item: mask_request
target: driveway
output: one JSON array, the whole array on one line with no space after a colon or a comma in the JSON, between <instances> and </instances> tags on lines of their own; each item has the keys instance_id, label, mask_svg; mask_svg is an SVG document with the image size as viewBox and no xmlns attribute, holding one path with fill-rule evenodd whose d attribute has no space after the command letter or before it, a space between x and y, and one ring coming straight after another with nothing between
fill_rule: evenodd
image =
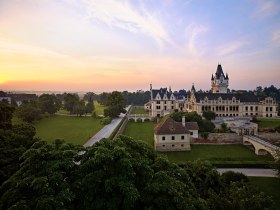
<instances>
[{"instance_id":1,"label":"driveway","mask_svg":"<svg viewBox=\"0 0 280 210\"><path fill-rule=\"evenodd\" d=\"M95 143L99 141L103 138L109 138L110 136L121 121L122 119L122 118L126 115L121 113L119 117L114 119L113 119L111 123L105 126L97 133L91 138L82 146L87 147L89 147L93 145ZM128 111L130 109L131 105L130 105L125 108Z\"/></svg>"},{"instance_id":2,"label":"driveway","mask_svg":"<svg viewBox=\"0 0 280 210\"><path fill-rule=\"evenodd\" d=\"M277 177L277 171L272 169L263 169L239 168L218 168L217 170L220 174L226 172L226 171L230 171L239 172L244 174L248 176L261 177Z\"/></svg>"}]
</instances>

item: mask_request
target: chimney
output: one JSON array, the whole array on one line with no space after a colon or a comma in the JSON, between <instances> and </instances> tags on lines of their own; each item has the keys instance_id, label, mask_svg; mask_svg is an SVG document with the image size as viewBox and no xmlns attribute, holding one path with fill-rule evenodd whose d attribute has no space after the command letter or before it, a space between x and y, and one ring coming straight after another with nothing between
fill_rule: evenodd
<instances>
[{"instance_id":1,"label":"chimney","mask_svg":"<svg viewBox=\"0 0 280 210\"><path fill-rule=\"evenodd\" d=\"M185 127L185 116L183 116L182 119L182 126Z\"/></svg>"}]
</instances>

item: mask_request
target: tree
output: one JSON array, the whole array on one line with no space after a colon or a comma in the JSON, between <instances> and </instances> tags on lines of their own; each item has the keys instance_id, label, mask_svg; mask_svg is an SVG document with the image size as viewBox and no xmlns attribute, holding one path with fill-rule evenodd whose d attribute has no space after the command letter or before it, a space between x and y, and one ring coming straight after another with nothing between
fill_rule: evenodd
<instances>
[{"instance_id":1,"label":"tree","mask_svg":"<svg viewBox=\"0 0 280 210\"><path fill-rule=\"evenodd\" d=\"M80 101L78 102L74 105L72 113L74 114L78 114L76 115L81 116L85 114L86 112L86 108L85 103L84 101Z\"/></svg>"},{"instance_id":2,"label":"tree","mask_svg":"<svg viewBox=\"0 0 280 210\"><path fill-rule=\"evenodd\" d=\"M22 163L20 168L8 181L3 184L2 189L4 193L0 201L0 209L8 209L16 206L17 209L74 209L74 203L75 195L78 194L73 187L77 184L75 179L78 166L74 161L74 157L78 152L82 150L81 146L75 146L67 144L60 140L56 140L53 144L49 144L43 141L36 142L29 150L25 152L21 158Z\"/></svg>"},{"instance_id":3,"label":"tree","mask_svg":"<svg viewBox=\"0 0 280 210\"><path fill-rule=\"evenodd\" d=\"M99 95L99 99L98 102L102 105L106 105L108 101L109 95L111 94L104 92Z\"/></svg>"},{"instance_id":4,"label":"tree","mask_svg":"<svg viewBox=\"0 0 280 210\"><path fill-rule=\"evenodd\" d=\"M221 126L221 128L223 132L227 132L228 130L227 124L226 123L222 123Z\"/></svg>"},{"instance_id":5,"label":"tree","mask_svg":"<svg viewBox=\"0 0 280 210\"><path fill-rule=\"evenodd\" d=\"M84 96L83 100L88 101L93 101L98 99L98 95L92 92L87 92Z\"/></svg>"},{"instance_id":6,"label":"tree","mask_svg":"<svg viewBox=\"0 0 280 210\"><path fill-rule=\"evenodd\" d=\"M71 113L72 114L73 114L74 106L79 103L79 98L77 94L71 94L69 93L65 95L64 98L64 109L65 109Z\"/></svg>"},{"instance_id":7,"label":"tree","mask_svg":"<svg viewBox=\"0 0 280 210\"><path fill-rule=\"evenodd\" d=\"M57 112L61 107L61 101L54 95L46 94L42 94L39 98L39 106L42 112L42 113L46 113L53 114Z\"/></svg>"},{"instance_id":8,"label":"tree","mask_svg":"<svg viewBox=\"0 0 280 210\"><path fill-rule=\"evenodd\" d=\"M16 113L16 116L26 122L28 122L30 123L36 120L40 119L41 110L40 109L37 102L36 101L33 101L29 102L25 102L20 105L17 109L15 115Z\"/></svg>"},{"instance_id":9,"label":"tree","mask_svg":"<svg viewBox=\"0 0 280 210\"><path fill-rule=\"evenodd\" d=\"M12 119L15 108L11 106L8 102L2 101L0 101L0 129L7 129L12 127Z\"/></svg>"},{"instance_id":10,"label":"tree","mask_svg":"<svg viewBox=\"0 0 280 210\"><path fill-rule=\"evenodd\" d=\"M208 110L210 111L204 111L203 113L203 117L208 120L211 121L209 120L214 120L216 116L216 113L212 111Z\"/></svg>"},{"instance_id":11,"label":"tree","mask_svg":"<svg viewBox=\"0 0 280 210\"><path fill-rule=\"evenodd\" d=\"M35 128L31 125L26 123L24 124L14 125L11 129L7 130L1 130L0 128L0 185L19 169L20 165L20 163L19 159L22 155L36 140L34 137L35 135Z\"/></svg>"},{"instance_id":12,"label":"tree","mask_svg":"<svg viewBox=\"0 0 280 210\"><path fill-rule=\"evenodd\" d=\"M88 103L86 105L86 113L92 113L95 109L95 107L93 101L91 100L92 101L88 101Z\"/></svg>"},{"instance_id":13,"label":"tree","mask_svg":"<svg viewBox=\"0 0 280 210\"><path fill-rule=\"evenodd\" d=\"M0 199L0 209L8 209L14 207L21 209L134 209L200 209L204 210L209 209L265 209L271 207L271 200L262 193L257 192L248 184L237 177L236 179L228 178L226 182L209 163L200 161L190 162L180 165L171 163L163 157L157 155L146 143L124 136L120 136L114 141L104 139L85 149L80 146L74 146L58 140L51 144L41 141L34 144L21 158L22 163L19 170L2 185L3 194Z\"/></svg>"},{"instance_id":14,"label":"tree","mask_svg":"<svg viewBox=\"0 0 280 210\"><path fill-rule=\"evenodd\" d=\"M125 107L124 99L121 93L116 91L114 91L109 95L107 103L107 107L108 108L104 109L104 115L106 116L113 117L117 117L120 113L124 113L126 112Z\"/></svg>"}]
</instances>

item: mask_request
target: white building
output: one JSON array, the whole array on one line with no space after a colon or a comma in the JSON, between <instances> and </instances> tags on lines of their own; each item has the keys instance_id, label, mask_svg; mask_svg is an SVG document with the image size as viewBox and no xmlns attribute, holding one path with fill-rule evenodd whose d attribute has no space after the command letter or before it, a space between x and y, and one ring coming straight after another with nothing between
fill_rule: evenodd
<instances>
[{"instance_id":1,"label":"white building","mask_svg":"<svg viewBox=\"0 0 280 210\"><path fill-rule=\"evenodd\" d=\"M191 150L190 143L191 143L193 138L197 138L198 136L198 126L196 122L185 122L185 118L182 119L182 123L178 122L175 122L173 119L169 118L164 121L158 125L156 127L154 133L154 146L156 151L187 151Z\"/></svg>"}]
</instances>

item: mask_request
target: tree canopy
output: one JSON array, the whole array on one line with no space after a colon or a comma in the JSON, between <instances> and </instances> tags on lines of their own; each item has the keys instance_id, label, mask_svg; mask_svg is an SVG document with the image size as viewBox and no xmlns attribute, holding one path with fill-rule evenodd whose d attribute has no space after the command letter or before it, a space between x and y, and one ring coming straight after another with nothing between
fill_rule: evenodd
<instances>
[{"instance_id":1,"label":"tree canopy","mask_svg":"<svg viewBox=\"0 0 280 210\"><path fill-rule=\"evenodd\" d=\"M15 110L15 108L11 106L8 102L4 101L0 101L0 129L6 129L11 128L12 124L12 120L13 114Z\"/></svg>"},{"instance_id":2,"label":"tree canopy","mask_svg":"<svg viewBox=\"0 0 280 210\"><path fill-rule=\"evenodd\" d=\"M104 115L106 116L113 117L117 117L120 113L124 113L127 111L123 108L125 108L125 105L124 98L120 92L116 91L114 91L109 95L107 103L107 107L108 108L104 109Z\"/></svg>"},{"instance_id":3,"label":"tree canopy","mask_svg":"<svg viewBox=\"0 0 280 210\"><path fill-rule=\"evenodd\" d=\"M23 121L31 123L32 122L36 120L40 119L41 110L40 109L37 101L32 101L30 102L25 102L20 105L17 109L15 113L17 117L23 120Z\"/></svg>"},{"instance_id":4,"label":"tree canopy","mask_svg":"<svg viewBox=\"0 0 280 210\"><path fill-rule=\"evenodd\" d=\"M39 106L42 112L43 113L48 112L46 113L52 114L56 113L61 107L61 101L53 94L54 95L46 94L42 94L39 98Z\"/></svg>"},{"instance_id":5,"label":"tree canopy","mask_svg":"<svg viewBox=\"0 0 280 210\"><path fill-rule=\"evenodd\" d=\"M156 154L150 147L143 142L124 136L119 136L115 141L105 139L86 149L85 153L78 153L84 149L80 146L74 146L58 140L51 144L41 141L34 144L21 158L22 163L19 170L2 185L1 190L3 194L0 200L0 210L15 207L22 209L138 209L232 209L242 209L255 210L268 209L272 203L269 197L256 191L240 176L222 176L208 163L199 161L186 163L181 165L171 163L165 158Z\"/></svg>"}]
</instances>

